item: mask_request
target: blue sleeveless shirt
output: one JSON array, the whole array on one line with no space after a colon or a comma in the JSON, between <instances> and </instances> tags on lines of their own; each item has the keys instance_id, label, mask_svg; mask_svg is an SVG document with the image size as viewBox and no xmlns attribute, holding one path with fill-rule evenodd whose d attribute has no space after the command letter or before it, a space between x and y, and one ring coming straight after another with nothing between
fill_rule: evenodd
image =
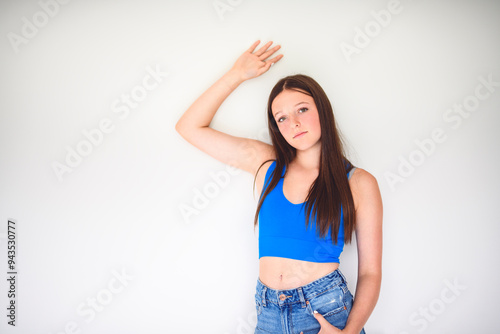
<instances>
[{"instance_id":1,"label":"blue sleeveless shirt","mask_svg":"<svg viewBox=\"0 0 500 334\"><path fill-rule=\"evenodd\" d=\"M324 238L320 238L316 232L315 220L312 210L309 219L309 225L306 229L305 203L295 204L290 202L283 194L283 183L286 166L276 187L269 192L264 201L259 212L259 259L264 256L280 257L319 263L339 262L339 258L344 246L344 220L343 211L341 206L341 220L336 244L332 244L331 226ZM266 189L272 173L276 166L276 161L273 161L267 170L261 197ZM355 168L354 166L348 176L349 179Z\"/></svg>"}]
</instances>

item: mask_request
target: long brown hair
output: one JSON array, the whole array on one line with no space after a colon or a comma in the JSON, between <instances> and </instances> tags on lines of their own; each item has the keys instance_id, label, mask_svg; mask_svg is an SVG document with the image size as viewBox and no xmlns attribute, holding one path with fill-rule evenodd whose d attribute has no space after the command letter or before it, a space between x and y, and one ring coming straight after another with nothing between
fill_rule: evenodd
<instances>
[{"instance_id":1,"label":"long brown hair","mask_svg":"<svg viewBox=\"0 0 500 334\"><path fill-rule=\"evenodd\" d=\"M300 74L285 77L278 81L271 91L268 101L267 111L269 131L276 157L276 165L270 179L269 185L261 196L257 208L254 219L254 229L257 224L258 215L264 200L271 190L276 187L283 172L283 168L287 166L285 174L296 155L296 149L287 143L281 134L272 113L271 105L276 96L284 90L295 90L311 96L314 100L318 111L321 131L321 149L319 175L311 186L306 201L306 228L309 224L309 217L314 206L313 216L316 220L316 231L321 237L325 236L331 226L331 236L333 243L337 243L337 239L341 217L341 205L344 216L344 243L350 243L355 226L355 212L353 198L346 174L354 167L346 157L342 137L336 125L331 104L326 94L320 85L309 76Z\"/></svg>"}]
</instances>

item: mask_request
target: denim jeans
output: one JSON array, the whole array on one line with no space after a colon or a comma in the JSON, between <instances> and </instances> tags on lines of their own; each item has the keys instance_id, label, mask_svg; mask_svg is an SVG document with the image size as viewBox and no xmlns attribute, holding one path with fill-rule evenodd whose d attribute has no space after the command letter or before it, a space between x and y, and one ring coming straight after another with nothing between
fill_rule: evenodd
<instances>
[{"instance_id":1,"label":"denim jeans","mask_svg":"<svg viewBox=\"0 0 500 334\"><path fill-rule=\"evenodd\" d=\"M294 289L282 290L271 289L258 279L256 288L255 301L257 316L257 325L254 334L301 334L317 334L321 326L312 313L315 309L332 325L340 329L344 329L348 317L353 305L353 296L349 290L345 278L338 269L308 284ZM359 334L365 334L364 327Z\"/></svg>"}]
</instances>

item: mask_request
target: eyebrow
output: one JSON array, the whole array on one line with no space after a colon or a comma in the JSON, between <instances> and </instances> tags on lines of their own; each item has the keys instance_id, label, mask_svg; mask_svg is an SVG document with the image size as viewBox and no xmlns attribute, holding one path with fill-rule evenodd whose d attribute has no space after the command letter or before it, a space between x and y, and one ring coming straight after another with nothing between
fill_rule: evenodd
<instances>
[{"instance_id":1,"label":"eyebrow","mask_svg":"<svg viewBox=\"0 0 500 334\"><path fill-rule=\"evenodd\" d=\"M305 102L300 102L295 105L294 107L298 106L299 105L304 103L308 104L308 102L307 102L303 101ZM282 110L278 111L274 114L274 116L275 118L277 114L283 111L280 111Z\"/></svg>"}]
</instances>

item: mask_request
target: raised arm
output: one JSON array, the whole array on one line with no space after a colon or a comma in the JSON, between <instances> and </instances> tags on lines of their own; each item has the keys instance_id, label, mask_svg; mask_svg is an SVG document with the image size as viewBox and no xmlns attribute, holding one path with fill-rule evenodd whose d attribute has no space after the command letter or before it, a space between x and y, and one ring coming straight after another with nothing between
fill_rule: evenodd
<instances>
[{"instance_id":1,"label":"raised arm","mask_svg":"<svg viewBox=\"0 0 500 334\"><path fill-rule=\"evenodd\" d=\"M253 45L238 58L233 67L204 92L185 112L175 126L176 131L191 144L213 157L222 162L246 171L254 175L262 162L268 159L274 159L274 152L271 145L258 140L233 136L211 128L210 124L216 112L225 99L244 81L259 76L268 71L272 64L280 60L284 56L280 55L268 60L267 59L281 47L278 45L270 49L272 42L267 43L254 52L260 41L256 41Z\"/></svg>"}]
</instances>

